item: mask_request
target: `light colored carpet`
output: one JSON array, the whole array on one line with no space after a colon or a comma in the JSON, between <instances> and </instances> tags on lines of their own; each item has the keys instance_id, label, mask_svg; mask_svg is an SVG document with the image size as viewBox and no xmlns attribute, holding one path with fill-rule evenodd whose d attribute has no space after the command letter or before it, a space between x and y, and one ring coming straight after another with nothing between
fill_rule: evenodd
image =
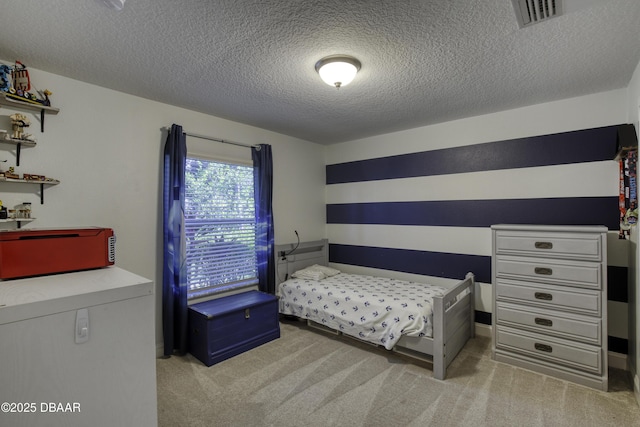
<instances>
[{"instance_id":1,"label":"light colored carpet","mask_svg":"<svg viewBox=\"0 0 640 427\"><path fill-rule=\"evenodd\" d=\"M416 426L640 426L640 409L636 403L625 371L610 370L610 391L605 393L490 360L490 339L481 337L471 340L453 362L445 381L433 380L430 364L418 362L353 341L310 330L300 322L282 321L281 338L208 368L191 355L157 360L159 426L364 426L369 427Z\"/></svg>"}]
</instances>

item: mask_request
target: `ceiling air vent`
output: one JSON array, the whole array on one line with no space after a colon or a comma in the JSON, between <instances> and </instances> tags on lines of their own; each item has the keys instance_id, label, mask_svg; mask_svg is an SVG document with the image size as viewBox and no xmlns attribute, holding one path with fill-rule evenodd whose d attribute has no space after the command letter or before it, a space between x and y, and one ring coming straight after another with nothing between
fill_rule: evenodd
<instances>
[{"instance_id":1,"label":"ceiling air vent","mask_svg":"<svg viewBox=\"0 0 640 427\"><path fill-rule=\"evenodd\" d=\"M518 23L521 28L535 24L552 18L562 14L562 0L512 0L513 5Z\"/></svg>"}]
</instances>

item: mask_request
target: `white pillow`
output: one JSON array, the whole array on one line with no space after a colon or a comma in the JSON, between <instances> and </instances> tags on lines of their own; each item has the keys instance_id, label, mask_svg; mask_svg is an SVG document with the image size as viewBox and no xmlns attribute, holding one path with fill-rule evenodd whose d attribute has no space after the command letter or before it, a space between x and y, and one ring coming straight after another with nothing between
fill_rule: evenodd
<instances>
[{"instance_id":1,"label":"white pillow","mask_svg":"<svg viewBox=\"0 0 640 427\"><path fill-rule=\"evenodd\" d=\"M322 272L326 277L331 277L340 273L340 271L336 269L326 266L316 264L312 266L307 268L308 269L314 271Z\"/></svg>"},{"instance_id":2,"label":"white pillow","mask_svg":"<svg viewBox=\"0 0 640 427\"><path fill-rule=\"evenodd\" d=\"M299 270L293 273L292 276L293 278L297 278L315 280L321 280L326 278L327 277L323 272L310 269L311 268L304 268L306 269Z\"/></svg>"}]
</instances>

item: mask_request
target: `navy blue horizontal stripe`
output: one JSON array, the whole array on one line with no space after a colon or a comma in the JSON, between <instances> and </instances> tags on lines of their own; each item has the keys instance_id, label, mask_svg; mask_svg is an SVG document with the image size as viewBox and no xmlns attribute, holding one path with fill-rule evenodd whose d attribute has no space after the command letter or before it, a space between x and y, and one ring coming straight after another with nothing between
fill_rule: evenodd
<instances>
[{"instance_id":1,"label":"navy blue horizontal stripe","mask_svg":"<svg viewBox=\"0 0 640 427\"><path fill-rule=\"evenodd\" d=\"M477 323L487 325L492 325L492 314L487 312L475 310L475 323Z\"/></svg>"},{"instance_id":2,"label":"navy blue horizontal stripe","mask_svg":"<svg viewBox=\"0 0 640 427\"><path fill-rule=\"evenodd\" d=\"M461 279L469 272L473 273L477 282L492 284L491 265L491 256L461 254L404 249L375 247L329 243L329 262L350 265L438 277ZM607 266L608 272L627 270L623 267ZM609 289L623 286L617 282L613 285L609 284ZM608 292L608 301L619 301L612 298L612 294ZM611 279L611 273L608 273L608 280ZM619 302L627 302L625 296L625 300ZM626 280L624 286L626 290Z\"/></svg>"},{"instance_id":3,"label":"navy blue horizontal stripe","mask_svg":"<svg viewBox=\"0 0 640 427\"><path fill-rule=\"evenodd\" d=\"M436 226L484 227L502 223L521 224L572 225L603 225L613 230L619 228L618 197L581 197L576 198L509 199L489 200L416 201L408 202L392 202L333 204L327 205L327 224L374 224Z\"/></svg>"},{"instance_id":4,"label":"navy blue horizontal stripe","mask_svg":"<svg viewBox=\"0 0 640 427\"><path fill-rule=\"evenodd\" d=\"M626 339L616 337L612 336L608 336L608 351L609 351L621 354L628 354L628 340Z\"/></svg>"},{"instance_id":5,"label":"navy blue horizontal stripe","mask_svg":"<svg viewBox=\"0 0 640 427\"><path fill-rule=\"evenodd\" d=\"M608 266L607 271L607 290L608 300L617 302L628 303L628 267Z\"/></svg>"},{"instance_id":6,"label":"navy blue horizontal stripe","mask_svg":"<svg viewBox=\"0 0 640 427\"><path fill-rule=\"evenodd\" d=\"M326 167L326 184L332 184L461 173L532 167L610 160L615 157L619 125L605 127L486 143L378 158L328 165Z\"/></svg>"},{"instance_id":7,"label":"navy blue horizontal stripe","mask_svg":"<svg viewBox=\"0 0 640 427\"><path fill-rule=\"evenodd\" d=\"M336 244L329 244L329 262L351 265L423 275L456 279L462 280L468 272L474 273L476 282L491 283L491 256L483 256L402 249L372 247Z\"/></svg>"}]
</instances>

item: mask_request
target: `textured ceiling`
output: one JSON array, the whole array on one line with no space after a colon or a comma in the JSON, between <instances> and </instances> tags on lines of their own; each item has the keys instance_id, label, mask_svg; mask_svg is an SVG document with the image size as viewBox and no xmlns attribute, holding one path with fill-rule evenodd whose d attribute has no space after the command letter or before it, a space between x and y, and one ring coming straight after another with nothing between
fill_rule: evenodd
<instances>
[{"instance_id":1,"label":"textured ceiling","mask_svg":"<svg viewBox=\"0 0 640 427\"><path fill-rule=\"evenodd\" d=\"M237 121L322 144L333 143L544 102L626 87L640 58L640 0L568 0L583 6L553 19L520 30L510 0L408 0L400 1L292 0L127 0L122 11L109 10L100 0L3 0L0 18L0 57L7 61L20 60L28 66L119 91ZM337 90L320 81L313 64L324 56L340 53L354 56L362 62L361 72L349 86Z\"/></svg>"}]
</instances>

